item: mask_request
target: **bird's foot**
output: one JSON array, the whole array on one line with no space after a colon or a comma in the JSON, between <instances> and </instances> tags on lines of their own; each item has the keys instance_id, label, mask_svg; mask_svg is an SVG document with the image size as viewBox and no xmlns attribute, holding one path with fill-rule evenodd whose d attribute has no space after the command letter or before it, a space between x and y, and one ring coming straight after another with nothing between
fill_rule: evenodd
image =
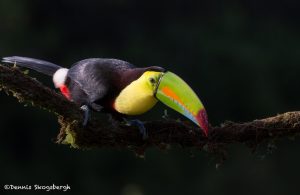
<instances>
[{"instance_id":1,"label":"bird's foot","mask_svg":"<svg viewBox=\"0 0 300 195\"><path fill-rule=\"evenodd\" d=\"M148 137L148 134L143 122L137 119L128 120L124 118L124 120L126 123L126 125L130 126L134 126L138 127L139 130L142 135L142 136L145 141Z\"/></svg>"},{"instance_id":2,"label":"bird's foot","mask_svg":"<svg viewBox=\"0 0 300 195\"><path fill-rule=\"evenodd\" d=\"M85 127L87 125L90 115L90 110L88 106L87 105L83 105L79 108L84 111L84 119L82 125Z\"/></svg>"}]
</instances>

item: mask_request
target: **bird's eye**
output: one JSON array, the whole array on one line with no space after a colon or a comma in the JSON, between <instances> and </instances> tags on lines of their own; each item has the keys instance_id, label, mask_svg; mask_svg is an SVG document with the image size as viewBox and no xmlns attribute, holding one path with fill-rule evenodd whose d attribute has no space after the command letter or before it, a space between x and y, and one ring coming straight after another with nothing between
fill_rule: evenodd
<instances>
[{"instance_id":1,"label":"bird's eye","mask_svg":"<svg viewBox=\"0 0 300 195\"><path fill-rule=\"evenodd\" d=\"M156 80L152 77L150 78L149 79L149 80L151 84L155 84L156 82Z\"/></svg>"}]
</instances>

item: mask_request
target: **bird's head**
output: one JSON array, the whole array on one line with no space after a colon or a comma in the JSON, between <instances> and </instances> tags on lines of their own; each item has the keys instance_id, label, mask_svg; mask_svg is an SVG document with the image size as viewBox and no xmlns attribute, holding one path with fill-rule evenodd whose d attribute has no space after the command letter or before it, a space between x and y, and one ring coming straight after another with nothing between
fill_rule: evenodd
<instances>
[{"instance_id":1,"label":"bird's head","mask_svg":"<svg viewBox=\"0 0 300 195\"><path fill-rule=\"evenodd\" d=\"M207 116L205 108L196 94L186 82L174 73L167 71L155 71L145 71L140 78L144 83L147 87L147 90L152 93L154 98L155 98L169 107L180 113L188 118L201 128L206 136L208 135L208 130L209 128Z\"/></svg>"}]
</instances>

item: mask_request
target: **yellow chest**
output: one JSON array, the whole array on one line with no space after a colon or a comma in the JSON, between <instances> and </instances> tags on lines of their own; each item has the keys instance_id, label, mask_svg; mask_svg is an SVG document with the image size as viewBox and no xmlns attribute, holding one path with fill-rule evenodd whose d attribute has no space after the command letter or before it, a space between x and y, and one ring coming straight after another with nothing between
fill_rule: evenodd
<instances>
[{"instance_id":1,"label":"yellow chest","mask_svg":"<svg viewBox=\"0 0 300 195\"><path fill-rule=\"evenodd\" d=\"M136 81L134 81L129 85L121 91L121 92L115 100L114 105L115 110L119 112L120 113L128 115L138 115L148 111L149 110L157 103L157 99L153 97L153 91L152 91L146 87L143 83Z\"/></svg>"}]
</instances>

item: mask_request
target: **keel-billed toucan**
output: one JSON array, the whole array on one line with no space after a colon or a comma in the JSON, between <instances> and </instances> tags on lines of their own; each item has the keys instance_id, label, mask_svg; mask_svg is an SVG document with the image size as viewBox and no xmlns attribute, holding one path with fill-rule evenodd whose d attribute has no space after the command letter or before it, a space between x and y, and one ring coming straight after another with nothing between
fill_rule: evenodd
<instances>
[{"instance_id":1,"label":"keel-billed toucan","mask_svg":"<svg viewBox=\"0 0 300 195\"><path fill-rule=\"evenodd\" d=\"M95 111L105 111L119 116L134 115L138 115L148 111L156 104L158 100L187 117L201 128L206 136L208 135L208 122L206 112L204 107L199 99L192 89L179 77L173 73L168 71L160 67L154 66L143 68L138 68L127 62L115 59L93 58L80 61L76 63L69 69L57 65L46 61L24 57L13 56L3 58L3 62L16 64L23 67L29 68L42 73L52 76L55 87L60 89L63 95L69 100L74 102L80 106L85 107L87 112L90 108ZM89 118L87 113L85 119Z\"/></svg>"}]
</instances>

